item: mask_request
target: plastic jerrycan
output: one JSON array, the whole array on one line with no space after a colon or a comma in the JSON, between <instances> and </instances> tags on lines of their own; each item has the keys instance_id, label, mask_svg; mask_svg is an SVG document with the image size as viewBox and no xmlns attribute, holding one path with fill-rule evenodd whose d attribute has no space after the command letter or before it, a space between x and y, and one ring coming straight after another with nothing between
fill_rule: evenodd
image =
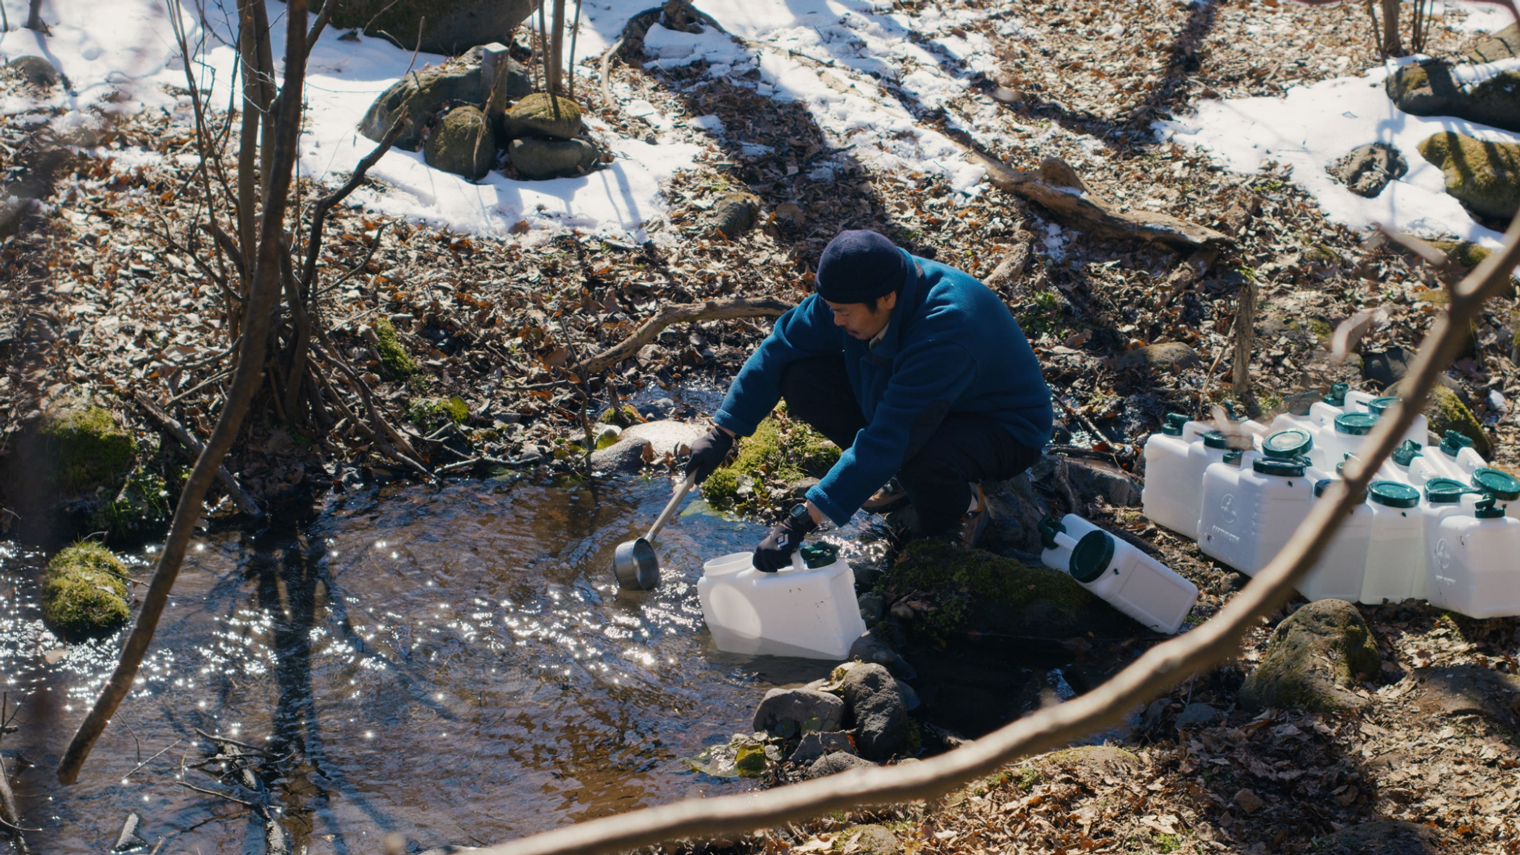
<instances>
[{"instance_id":1,"label":"plastic jerrycan","mask_svg":"<svg viewBox=\"0 0 1520 855\"><path fill-rule=\"evenodd\" d=\"M1402 436L1402 440L1424 444L1428 439L1429 434L1427 417L1422 414L1417 414ZM1397 396L1382 396L1371 400L1366 405L1367 411L1380 418L1386 412L1393 410L1402 405L1402 399Z\"/></svg>"},{"instance_id":2,"label":"plastic jerrycan","mask_svg":"<svg viewBox=\"0 0 1520 855\"><path fill-rule=\"evenodd\" d=\"M1201 486L1204 474L1209 466L1221 462L1232 453L1238 458L1241 452L1230 449L1228 439L1222 432L1211 430L1201 434L1200 441L1190 444L1186 466L1189 489L1187 494L1191 520L1184 529L1177 530L1195 540L1198 538L1198 523L1201 507Z\"/></svg>"},{"instance_id":3,"label":"plastic jerrycan","mask_svg":"<svg viewBox=\"0 0 1520 855\"><path fill-rule=\"evenodd\" d=\"M1437 447L1440 452L1455 463L1464 476L1469 476L1480 469L1487 468L1487 463L1473 447L1473 440L1455 430L1447 430Z\"/></svg>"},{"instance_id":4,"label":"plastic jerrycan","mask_svg":"<svg viewBox=\"0 0 1520 855\"><path fill-rule=\"evenodd\" d=\"M1490 468L1477 469L1471 476L1471 484L1488 497L1496 500L1496 504L1500 502L1505 503L1505 514L1510 518L1520 519L1520 480L1505 472Z\"/></svg>"},{"instance_id":5,"label":"plastic jerrycan","mask_svg":"<svg viewBox=\"0 0 1520 855\"><path fill-rule=\"evenodd\" d=\"M1327 464L1315 458L1324 454L1316 448L1314 437L1320 432L1305 420L1290 416L1286 419L1274 420L1274 427L1281 421L1285 427L1277 429L1262 440L1259 451L1263 456L1279 459L1291 459L1302 458L1310 460L1315 467L1321 469L1328 468ZM1288 426L1294 424L1298 427Z\"/></svg>"},{"instance_id":6,"label":"plastic jerrycan","mask_svg":"<svg viewBox=\"0 0 1520 855\"><path fill-rule=\"evenodd\" d=\"M1154 631L1171 635L1178 631L1199 595L1197 587L1140 550L1074 514L1069 514L1057 521L1049 516L1040 522L1039 528L1045 548L1041 557L1046 566L1068 573L1081 585L1139 623Z\"/></svg>"},{"instance_id":7,"label":"plastic jerrycan","mask_svg":"<svg viewBox=\"0 0 1520 855\"><path fill-rule=\"evenodd\" d=\"M1192 536L1196 527L1197 515L1197 480L1191 477L1187 468L1190 442L1190 427L1202 423L1190 422L1184 414L1168 413L1160 432L1151 434L1144 446L1145 477L1142 493L1142 510L1145 515L1159 525Z\"/></svg>"},{"instance_id":8,"label":"plastic jerrycan","mask_svg":"<svg viewBox=\"0 0 1520 855\"><path fill-rule=\"evenodd\" d=\"M1423 563L1424 517L1420 509L1420 491L1409 485L1390 481L1376 481L1369 486L1366 506L1371 512L1365 570L1360 601L1371 604L1415 598L1425 598L1425 574Z\"/></svg>"},{"instance_id":9,"label":"plastic jerrycan","mask_svg":"<svg viewBox=\"0 0 1520 855\"><path fill-rule=\"evenodd\" d=\"M1348 383L1333 383L1329 392L1322 396L1322 400L1311 404L1307 418L1322 429L1332 428L1334 419L1344 412L1345 398L1348 391Z\"/></svg>"},{"instance_id":10,"label":"plastic jerrycan","mask_svg":"<svg viewBox=\"0 0 1520 855\"><path fill-rule=\"evenodd\" d=\"M1366 567L1372 513L1365 500L1355 506L1337 528L1332 538L1298 585L1298 590L1310 601L1335 598L1354 602L1360 598ZM1315 483L1314 493L1317 500L1321 498L1332 479L1321 479Z\"/></svg>"},{"instance_id":11,"label":"plastic jerrycan","mask_svg":"<svg viewBox=\"0 0 1520 855\"><path fill-rule=\"evenodd\" d=\"M1467 482L1444 478L1433 478L1426 481L1422 488L1425 500L1420 507L1424 529L1425 591L1428 599L1433 585L1437 584L1435 577L1438 567L1434 551L1440 539L1439 529L1442 519L1455 514L1472 514L1476 501L1484 496L1483 492L1471 488Z\"/></svg>"},{"instance_id":12,"label":"plastic jerrycan","mask_svg":"<svg viewBox=\"0 0 1520 855\"><path fill-rule=\"evenodd\" d=\"M1313 460L1323 469L1332 470L1336 464L1344 461L1346 455L1358 453L1367 434L1371 432L1376 423L1376 416L1369 413L1348 412L1336 417L1330 430L1322 431L1318 444L1322 454Z\"/></svg>"},{"instance_id":13,"label":"plastic jerrycan","mask_svg":"<svg viewBox=\"0 0 1520 855\"><path fill-rule=\"evenodd\" d=\"M1203 479L1198 543L1201 551L1248 575L1255 575L1275 556L1307 516L1315 501L1313 485L1318 476L1303 458L1285 459L1266 457L1253 451L1241 456L1239 468L1226 461L1209 466Z\"/></svg>"},{"instance_id":14,"label":"plastic jerrycan","mask_svg":"<svg viewBox=\"0 0 1520 855\"><path fill-rule=\"evenodd\" d=\"M1366 391L1348 389L1344 394L1344 403L1342 408L1344 413L1358 413L1367 412L1367 405L1378 396Z\"/></svg>"},{"instance_id":15,"label":"plastic jerrycan","mask_svg":"<svg viewBox=\"0 0 1520 855\"><path fill-rule=\"evenodd\" d=\"M1417 487L1422 486L1412 481L1411 467L1417 459L1423 455L1423 446L1412 440L1404 440L1392 453L1379 470L1379 474L1390 480L1394 480L1410 484Z\"/></svg>"},{"instance_id":16,"label":"plastic jerrycan","mask_svg":"<svg viewBox=\"0 0 1520 855\"><path fill-rule=\"evenodd\" d=\"M866 630L855 595L853 574L847 562L835 556L831 563L815 568L806 567L800 550L793 554L792 568L766 574L753 567L751 552L733 553L706 562L697 586L703 616L720 651L754 655L776 655L841 661L847 658L851 646Z\"/></svg>"},{"instance_id":17,"label":"plastic jerrycan","mask_svg":"<svg viewBox=\"0 0 1520 855\"><path fill-rule=\"evenodd\" d=\"M1520 520L1505 516L1505 509L1496 505L1493 498L1486 496L1461 512L1445 515L1436 526L1433 545L1429 549L1431 563L1427 596L1431 604L1477 618L1485 618L1520 615L1520 572L1516 566L1515 556L1520 548Z\"/></svg>"},{"instance_id":18,"label":"plastic jerrycan","mask_svg":"<svg viewBox=\"0 0 1520 855\"><path fill-rule=\"evenodd\" d=\"M1424 447L1421 456L1410 464L1410 484L1420 486L1433 478L1442 478L1466 481L1472 474L1486 465L1478 454L1468 447L1471 443L1469 438L1449 430L1439 445Z\"/></svg>"}]
</instances>

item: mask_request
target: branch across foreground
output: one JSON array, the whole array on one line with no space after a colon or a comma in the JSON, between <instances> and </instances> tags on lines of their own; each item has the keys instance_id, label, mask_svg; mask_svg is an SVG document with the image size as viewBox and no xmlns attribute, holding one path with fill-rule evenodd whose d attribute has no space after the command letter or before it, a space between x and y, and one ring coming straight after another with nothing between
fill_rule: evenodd
<instances>
[{"instance_id":1,"label":"branch across foreground","mask_svg":"<svg viewBox=\"0 0 1520 855\"><path fill-rule=\"evenodd\" d=\"M1516 218L1505 235L1505 245L1453 288L1447 313L1437 319L1409 368L1411 381L1402 405L1369 436L1370 452L1346 465L1345 481L1334 483L1281 553L1211 620L1185 634L1157 646L1093 691L1023 718L954 751L908 766L856 770L760 793L689 800L587 822L478 850L483 855L599 855L678 838L743 832L810 818L835 810L934 798L1022 757L1062 747L1090 733L1120 723L1128 711L1158 696L1189 676L1233 657L1247 631L1263 616L1284 602L1338 527L1423 406L1442 368L1453 360L1482 304L1508 285L1510 273L1520 261L1520 218Z\"/></svg>"},{"instance_id":2,"label":"branch across foreground","mask_svg":"<svg viewBox=\"0 0 1520 855\"><path fill-rule=\"evenodd\" d=\"M776 298L754 298L665 305L655 316L646 320L629 336L617 344L574 365L571 371L581 377L607 369L633 356L645 345L651 342L668 326L683 322L730 319L749 317L777 317L791 309L792 305Z\"/></svg>"}]
</instances>

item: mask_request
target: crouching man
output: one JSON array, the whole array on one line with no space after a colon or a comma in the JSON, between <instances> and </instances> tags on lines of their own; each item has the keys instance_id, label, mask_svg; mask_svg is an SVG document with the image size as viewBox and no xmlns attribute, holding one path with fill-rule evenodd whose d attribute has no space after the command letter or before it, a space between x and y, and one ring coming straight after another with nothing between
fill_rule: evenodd
<instances>
[{"instance_id":1,"label":"crouching man","mask_svg":"<svg viewBox=\"0 0 1520 855\"><path fill-rule=\"evenodd\" d=\"M769 531L754 553L753 565L769 573L787 566L805 536L827 519L843 526L858 508L878 510L906 501L916 510L918 535L949 534L968 546L974 545L986 522L986 502L979 482L1011 478L1032 465L1049 439L1053 419L1050 393L1028 341L1007 306L986 286L961 270L910 255L879 234L864 230L840 232L826 247L816 268L815 292L778 319L771 333L744 364L714 418L715 427L693 445L687 471L702 482L724 461L738 437L749 435L782 398L792 418L807 422L843 450L841 458L786 519Z\"/></svg>"}]
</instances>

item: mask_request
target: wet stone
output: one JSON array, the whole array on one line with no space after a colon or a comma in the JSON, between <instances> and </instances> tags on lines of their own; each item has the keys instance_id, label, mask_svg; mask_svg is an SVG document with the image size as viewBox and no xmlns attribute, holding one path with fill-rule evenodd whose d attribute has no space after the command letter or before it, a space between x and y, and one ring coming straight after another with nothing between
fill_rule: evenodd
<instances>
[{"instance_id":1,"label":"wet stone","mask_svg":"<svg viewBox=\"0 0 1520 855\"><path fill-rule=\"evenodd\" d=\"M754 715L753 728L757 731L766 731L782 737L790 737L815 731L830 732L840 730L846 711L845 701L835 695L811 689L796 689L773 689L767 692Z\"/></svg>"},{"instance_id":2,"label":"wet stone","mask_svg":"<svg viewBox=\"0 0 1520 855\"><path fill-rule=\"evenodd\" d=\"M641 469L645 461L646 452L652 448L650 441L639 437L623 438L609 447L595 451L591 456L591 465L594 470L609 472L635 472Z\"/></svg>"},{"instance_id":3,"label":"wet stone","mask_svg":"<svg viewBox=\"0 0 1520 855\"><path fill-rule=\"evenodd\" d=\"M142 820L141 816L135 812L131 812L126 816L116 842L112 848L111 852L126 852L147 846L148 842L138 834Z\"/></svg>"},{"instance_id":4,"label":"wet stone","mask_svg":"<svg viewBox=\"0 0 1520 855\"><path fill-rule=\"evenodd\" d=\"M797 748L789 758L791 762L798 764L810 764L827 754L838 752L854 754L855 750L848 733L843 731L813 732L804 735Z\"/></svg>"},{"instance_id":5,"label":"wet stone","mask_svg":"<svg viewBox=\"0 0 1520 855\"><path fill-rule=\"evenodd\" d=\"M874 635L871 630L860 636L852 645L848 655L850 659L883 666L895 677L905 680L914 679L917 675L916 670L893 647ZM885 600L878 594L868 594L861 597L862 610L864 615L866 597L874 596L884 610ZM881 615L879 611L875 620L880 620ZM868 619L868 623L876 622Z\"/></svg>"},{"instance_id":6,"label":"wet stone","mask_svg":"<svg viewBox=\"0 0 1520 855\"><path fill-rule=\"evenodd\" d=\"M842 752L836 752L826 755L813 762L807 772L807 778L818 778L857 768L868 768L877 765L854 754Z\"/></svg>"},{"instance_id":7,"label":"wet stone","mask_svg":"<svg viewBox=\"0 0 1520 855\"><path fill-rule=\"evenodd\" d=\"M869 592L858 597L858 604L862 618L868 625L873 624L881 619L885 612L886 606L885 598L880 593ZM852 647L852 656L854 651Z\"/></svg>"},{"instance_id":8,"label":"wet stone","mask_svg":"<svg viewBox=\"0 0 1520 855\"><path fill-rule=\"evenodd\" d=\"M679 456L689 453L691 444L707 432L704 427L675 420L660 420L634 425L624 430L622 436L625 441L631 438L647 439L651 444L653 453L658 459L669 453Z\"/></svg>"}]
</instances>

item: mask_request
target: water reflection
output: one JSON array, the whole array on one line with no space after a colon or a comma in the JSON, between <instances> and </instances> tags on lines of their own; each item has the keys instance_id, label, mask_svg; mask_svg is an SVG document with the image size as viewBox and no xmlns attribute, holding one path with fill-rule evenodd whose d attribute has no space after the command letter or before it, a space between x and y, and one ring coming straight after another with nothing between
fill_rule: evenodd
<instances>
[{"instance_id":1,"label":"water reflection","mask_svg":"<svg viewBox=\"0 0 1520 855\"><path fill-rule=\"evenodd\" d=\"M276 819L294 852L374 852L380 835L397 831L420 845L476 845L702 792L731 792L750 784L692 776L678 760L748 728L753 704L766 684L812 679L827 670L827 663L731 658L710 648L694 589L702 558L751 547L763 532L753 524L690 513L667 528L658 544L665 584L652 594L620 594L609 572L614 547L639 533L669 497L670 483L661 479L598 486L471 483L347 496L302 530L209 536L190 553L141 678L92 755L79 784L64 790L53 782L57 758L112 665L119 639L65 648L39 625L35 594L35 554L0 552L4 624L0 629L0 661L7 691L27 694L23 729L3 743L36 765L20 776L17 789L28 822L46 829L30 838L42 852L97 852L110 848L128 810L141 813L143 838L169 837L172 851L262 851L266 815ZM203 762L218 750L201 732L248 745L250 776L225 776L228 761ZM153 555L136 560L144 577Z\"/></svg>"}]
</instances>

